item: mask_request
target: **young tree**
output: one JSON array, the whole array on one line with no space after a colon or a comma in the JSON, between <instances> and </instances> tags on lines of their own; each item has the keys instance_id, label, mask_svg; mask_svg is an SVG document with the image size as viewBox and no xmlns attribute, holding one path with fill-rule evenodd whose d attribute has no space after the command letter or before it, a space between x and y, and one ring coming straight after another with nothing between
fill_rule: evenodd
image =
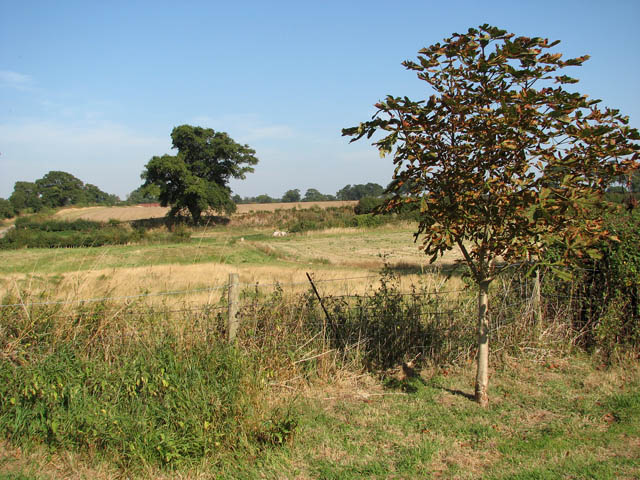
<instances>
[{"instance_id":1,"label":"young tree","mask_svg":"<svg viewBox=\"0 0 640 480\"><path fill-rule=\"evenodd\" d=\"M446 251L458 246L478 287L478 344L475 398L482 405L488 404L488 339L490 332L488 309L488 287L500 269L499 258L507 262L536 258L547 241L562 241L568 255L584 251L593 240L606 235L601 223L591 212L614 177L638 167L639 134L617 110L598 107L598 101L565 89L563 85L577 83L575 79L554 72L565 67L581 65L589 56L562 61L560 53L548 52L556 43L540 38L517 37L498 28L484 25L419 51L418 61L404 61L404 66L430 85L434 95L422 101L390 96L375 105L378 110L371 121L343 130L343 135L353 136L352 141L383 131L386 135L374 142L382 155L394 152L395 171L386 208L392 210L407 202L419 203L421 215L416 239L423 234L422 250L434 261ZM404 184L410 184L410 196L400 193Z\"/></svg>"},{"instance_id":2,"label":"young tree","mask_svg":"<svg viewBox=\"0 0 640 480\"><path fill-rule=\"evenodd\" d=\"M245 178L246 173L253 172L253 166L258 163L254 150L247 145L240 145L223 132L216 132L212 129L183 125L173 129L171 136L174 148L178 150L177 155L154 156L147 164L141 176L145 181L144 187L154 184L160 188L159 199L163 206L171 205L170 216L175 216L185 209L189 211L195 223L199 223L202 212L211 209L219 212L232 213L235 209L235 204L231 198L231 191L228 186L230 178Z\"/></svg>"}]
</instances>

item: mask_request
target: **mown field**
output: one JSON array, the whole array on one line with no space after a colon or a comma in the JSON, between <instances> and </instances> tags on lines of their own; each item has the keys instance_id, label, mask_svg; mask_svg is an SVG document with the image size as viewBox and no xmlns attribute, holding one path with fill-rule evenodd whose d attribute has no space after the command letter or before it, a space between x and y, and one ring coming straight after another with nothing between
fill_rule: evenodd
<instances>
[{"instance_id":1,"label":"mown field","mask_svg":"<svg viewBox=\"0 0 640 480\"><path fill-rule=\"evenodd\" d=\"M1 310L0 373L0 479L159 478L296 478L300 479L419 478L610 478L640 478L640 370L636 359L626 355L610 362L574 349L561 318L549 318L541 324L532 324L526 288L511 279L495 282L494 289L490 406L483 410L473 402L474 299L459 271L450 268L459 255L454 250L435 267L429 266L412 239L414 226L405 220L367 228L320 228L276 238L271 235L295 214L246 212L228 224L190 229L191 240L96 247L0 250L0 299L15 306ZM237 344L229 348L224 340L225 285L230 273L238 273L242 287L241 326ZM309 288L306 273L311 273L337 325L328 325ZM415 356L417 334L433 339L432 349ZM381 344L393 354L380 358ZM418 358L415 369L401 363Z\"/></svg>"}]
</instances>

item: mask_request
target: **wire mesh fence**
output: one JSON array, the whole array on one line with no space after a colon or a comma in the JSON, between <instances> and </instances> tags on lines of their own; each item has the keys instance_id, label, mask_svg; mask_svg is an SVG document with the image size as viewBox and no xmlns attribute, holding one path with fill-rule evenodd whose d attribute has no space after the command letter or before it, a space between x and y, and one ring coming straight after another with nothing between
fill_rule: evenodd
<instances>
[{"instance_id":1,"label":"wire mesh fence","mask_svg":"<svg viewBox=\"0 0 640 480\"><path fill-rule=\"evenodd\" d=\"M123 338L148 335L170 327L184 338L231 339L241 347L297 362L330 351L347 361L377 368L386 368L411 358L440 363L461 361L473 356L476 337L477 298L473 288L447 288L446 283L438 287L419 285L404 290L395 275L365 276L312 280L320 286L335 282L374 281L365 293L314 294L312 286L300 292L300 283L230 283L189 290L152 292L126 296L57 300L20 298L0 305L4 352L28 339L37 338L42 322L57 323L57 335L76 335L80 327L90 330L95 342L108 336L111 342L119 333ZM582 296L559 291L539 297L540 284L520 270L506 273L494 282L490 306L490 341L498 350L536 343L540 331L549 331L552 323L556 331L572 329L570 313ZM210 293L206 301L190 299L204 292ZM167 300L150 305L144 302L153 298ZM232 327L236 338L229 338Z\"/></svg>"}]
</instances>

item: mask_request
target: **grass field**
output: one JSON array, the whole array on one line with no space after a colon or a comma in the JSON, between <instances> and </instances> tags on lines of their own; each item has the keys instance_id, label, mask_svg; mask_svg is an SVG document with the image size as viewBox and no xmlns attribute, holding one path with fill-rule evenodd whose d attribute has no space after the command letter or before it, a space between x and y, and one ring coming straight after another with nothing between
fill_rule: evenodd
<instances>
[{"instance_id":1,"label":"grass field","mask_svg":"<svg viewBox=\"0 0 640 480\"><path fill-rule=\"evenodd\" d=\"M280 238L273 238L271 229L215 228L196 232L191 243L113 246L72 249L29 249L0 251L0 294L22 290L47 300L91 298L102 295L118 296L133 293L191 289L222 285L227 282L229 273L239 273L241 283L281 284L300 284L299 289L306 289L306 272L313 273L317 279L332 279L360 277L379 273L385 263L398 269L406 283L416 282L428 266L425 257L412 241L412 227L408 225L393 225L372 229L336 229L295 234ZM359 291L368 286L370 281L365 280L329 284L327 293L340 293L348 290ZM442 262L450 263L460 256L453 250Z\"/></svg>"},{"instance_id":2,"label":"grass field","mask_svg":"<svg viewBox=\"0 0 640 480\"><path fill-rule=\"evenodd\" d=\"M394 478L543 479L565 478L640 479L640 369L636 358L608 365L555 341L552 330L541 330L538 338L515 346L507 342L493 352L489 408L483 409L474 404L472 354L442 365L432 363L416 373L398 368L370 371L363 362L344 360L313 332L296 338L286 329L299 324L301 304L273 303L247 310L246 317L268 321L260 344L247 332L240 347L252 369L244 373L256 396L251 399L256 416L231 445L175 467L143 462L123 464L117 433L128 425L132 436L140 427L150 430L139 438L151 459L156 449L166 447L165 432L178 432L174 442L198 440L200 418L191 410L216 404L200 384L210 376L197 370L197 350L214 348L207 339L213 326L199 321L198 314L182 313L144 317L120 315L128 301L120 300L77 306L13 309L22 326L0 324L17 339L3 345L1 362L8 382L24 370L25 387L6 396L26 399L22 415L34 415L47 425L52 425L42 405L58 405L57 413L69 423L47 430L53 439L57 430L92 421L110 435L120 463L115 463L90 441L87 449L45 447L37 440L21 444L0 438L0 480L114 478L252 479L257 478L326 479ZM64 301L222 287L231 273L239 273L241 283L265 286L279 282L287 295L310 291L305 272L312 273L323 296L370 292L380 285L379 273L385 264L398 276L400 292L420 283L429 291L462 289L463 279L442 273L461 255L453 250L433 269L412 239L413 225L400 222L374 228L333 228L272 237L273 225L256 226L252 222L194 229L190 242L59 249L0 250L0 297L19 303ZM224 292L217 291L148 298L160 306L219 303ZM79 392L88 385L107 396L106 400L84 393L85 410L73 413L56 395ZM56 373L48 380L28 359L60 356L60 362L42 369ZM105 375L94 382L80 367L77 387L70 373L79 364L93 375ZM189 435L180 433L182 414L197 427ZM0 418L0 424L18 427L23 418ZM110 413L111 398L130 408ZM181 388L170 387L190 377L198 380ZM165 355L170 355L173 372L165 371ZM155 377L159 391L145 391ZM148 396L137 404L131 399L146 392ZM77 208L72 215L99 212ZM384 319L386 303L376 312ZM229 413L241 424L245 416ZM44 411L39 418L28 406ZM524 331L521 338L533 338L534 333ZM227 378L225 368L215 371Z\"/></svg>"}]
</instances>

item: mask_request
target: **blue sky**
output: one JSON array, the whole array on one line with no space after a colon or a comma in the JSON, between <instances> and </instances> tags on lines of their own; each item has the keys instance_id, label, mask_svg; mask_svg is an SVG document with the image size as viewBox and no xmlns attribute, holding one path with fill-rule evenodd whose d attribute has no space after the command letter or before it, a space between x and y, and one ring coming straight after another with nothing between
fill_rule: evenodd
<instances>
[{"instance_id":1,"label":"blue sky","mask_svg":"<svg viewBox=\"0 0 640 480\"><path fill-rule=\"evenodd\" d=\"M141 183L139 175L151 156L169 153L171 128L186 123L228 132L232 138L255 149L260 162L253 174L230 185L236 194L252 196L264 193L279 197L289 188L315 189L332 194L347 184L376 182L386 186L392 174L391 158L380 159L377 151L363 140L350 145L340 130L368 119L374 112L373 104L388 94L425 98L426 85L399 64L415 57L419 49L486 22L519 35L540 36L563 41L556 49L567 57L589 54L592 60L568 73L580 79L577 89L630 116L632 125L640 128L640 28L640 0L525 1L405 1L394 4L388 1L254 2L245 1L171 2L14 1L0 0L0 197L9 197L17 180L33 181L51 170L63 170L122 198Z\"/></svg>"}]
</instances>

